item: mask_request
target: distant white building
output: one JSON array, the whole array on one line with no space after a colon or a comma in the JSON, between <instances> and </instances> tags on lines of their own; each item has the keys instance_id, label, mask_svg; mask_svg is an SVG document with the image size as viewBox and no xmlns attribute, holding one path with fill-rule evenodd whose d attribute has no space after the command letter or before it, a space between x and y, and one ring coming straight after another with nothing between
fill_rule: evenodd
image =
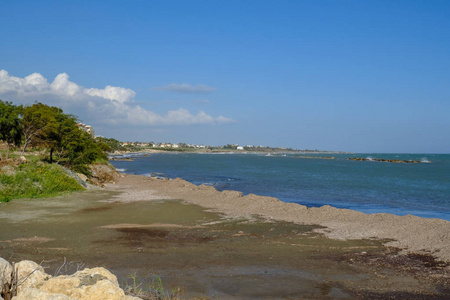
<instances>
[{"instance_id":1,"label":"distant white building","mask_svg":"<svg viewBox=\"0 0 450 300\"><path fill-rule=\"evenodd\" d=\"M239 146L235 149L240 150L244 150L244 147L240 146Z\"/></svg>"},{"instance_id":2,"label":"distant white building","mask_svg":"<svg viewBox=\"0 0 450 300\"><path fill-rule=\"evenodd\" d=\"M77 126L82 130L88 133L94 138L95 138L95 135L93 127L89 125L87 125L83 123L78 123Z\"/></svg>"}]
</instances>

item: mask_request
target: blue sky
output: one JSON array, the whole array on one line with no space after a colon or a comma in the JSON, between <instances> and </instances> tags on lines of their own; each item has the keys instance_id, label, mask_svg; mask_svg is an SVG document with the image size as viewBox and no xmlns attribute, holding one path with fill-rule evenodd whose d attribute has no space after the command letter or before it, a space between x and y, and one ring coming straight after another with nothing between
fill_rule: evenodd
<instances>
[{"instance_id":1,"label":"blue sky","mask_svg":"<svg viewBox=\"0 0 450 300\"><path fill-rule=\"evenodd\" d=\"M182 142L215 145L231 143L359 152L415 152L450 153L450 1L179 1L156 1L0 1L0 98L22 105L38 101L64 108L65 112L77 115L82 121L95 127L97 134L132 141Z\"/></svg>"}]
</instances>

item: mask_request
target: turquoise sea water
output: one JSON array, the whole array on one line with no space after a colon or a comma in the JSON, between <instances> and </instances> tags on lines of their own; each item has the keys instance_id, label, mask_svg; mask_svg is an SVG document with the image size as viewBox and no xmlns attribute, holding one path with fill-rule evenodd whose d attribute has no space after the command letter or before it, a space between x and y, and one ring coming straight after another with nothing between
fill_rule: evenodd
<instances>
[{"instance_id":1,"label":"turquoise sea water","mask_svg":"<svg viewBox=\"0 0 450 300\"><path fill-rule=\"evenodd\" d=\"M111 161L114 166L125 173L172 178L180 177L193 183L211 185L220 190L226 189L275 197L285 202L293 202L309 206L321 206L326 204L340 208L346 208L368 213L390 213L398 215L410 214L425 217L444 219L450 221L450 155L434 154L291 154L284 155L278 154L268 156L261 154L222 154L164 153L145 157L137 154L135 161ZM417 164L368 161L350 161L348 157L374 158L423 161ZM333 160L304 158L300 156L335 156Z\"/></svg>"}]
</instances>

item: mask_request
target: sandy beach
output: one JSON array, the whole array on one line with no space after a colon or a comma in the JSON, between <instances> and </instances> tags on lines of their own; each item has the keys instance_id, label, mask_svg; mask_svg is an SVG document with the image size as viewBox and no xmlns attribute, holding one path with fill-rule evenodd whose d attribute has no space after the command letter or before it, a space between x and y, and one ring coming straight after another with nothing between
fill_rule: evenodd
<instances>
[{"instance_id":1,"label":"sandy beach","mask_svg":"<svg viewBox=\"0 0 450 300\"><path fill-rule=\"evenodd\" d=\"M169 198L178 199L233 216L238 216L248 218L257 215L270 220L284 221L307 225L318 225L324 227L314 230L334 239L376 239L385 240L384 245L401 249L403 253L416 253L430 255L441 261L450 262L450 222L444 220L423 218L410 215L404 216L397 216L390 214L368 214L346 209L339 209L329 206L325 206L318 208L308 208L302 205L290 203L285 203L275 198L253 195L242 196L242 193L234 191L226 191L220 192L210 186L197 186L182 179L169 180L133 175L122 175L118 179L116 184L107 186L112 190L118 190L123 192L114 200L123 202L144 200L149 198L160 199Z\"/></svg>"}]
</instances>

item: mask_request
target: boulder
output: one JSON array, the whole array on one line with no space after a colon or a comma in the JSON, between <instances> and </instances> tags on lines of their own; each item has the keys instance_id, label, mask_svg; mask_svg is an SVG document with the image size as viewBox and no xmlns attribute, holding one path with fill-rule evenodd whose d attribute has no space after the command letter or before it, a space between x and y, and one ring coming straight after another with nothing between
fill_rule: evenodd
<instances>
[{"instance_id":1,"label":"boulder","mask_svg":"<svg viewBox=\"0 0 450 300\"><path fill-rule=\"evenodd\" d=\"M10 281L11 277L12 267L10 263L4 259L0 257L0 291L4 284Z\"/></svg>"},{"instance_id":2,"label":"boulder","mask_svg":"<svg viewBox=\"0 0 450 300\"><path fill-rule=\"evenodd\" d=\"M119 286L116 276L111 273L107 270L103 268L96 268L90 269L86 268L85 270L79 271L72 275L68 276L60 276L52 278L43 283L40 289L46 292L51 293L63 294L76 299L85 300L103 299L106 300L117 300L136 299L127 297L124 292Z\"/></svg>"},{"instance_id":3,"label":"boulder","mask_svg":"<svg viewBox=\"0 0 450 300\"><path fill-rule=\"evenodd\" d=\"M30 261L22 261L17 264L19 282L18 295L14 297L14 300L95 300L99 299L106 300L141 300L139 297L127 296L119 286L116 276L104 268L87 268L72 275L64 275L53 277L45 273L42 267L34 262ZM0 279L5 278L9 280L12 268L8 262L0 258Z\"/></svg>"},{"instance_id":4,"label":"boulder","mask_svg":"<svg viewBox=\"0 0 450 300\"><path fill-rule=\"evenodd\" d=\"M79 300L94 300L98 299L113 300L125 300L126 296L123 290L110 281L108 280L102 280L93 285L86 285L79 288L81 297L80 295Z\"/></svg>"},{"instance_id":5,"label":"boulder","mask_svg":"<svg viewBox=\"0 0 450 300\"><path fill-rule=\"evenodd\" d=\"M15 266L18 271L18 293L21 293L22 290L26 288L36 288L43 284L47 280L52 277L45 272L43 267L32 261L25 260L16 264Z\"/></svg>"},{"instance_id":6,"label":"boulder","mask_svg":"<svg viewBox=\"0 0 450 300\"><path fill-rule=\"evenodd\" d=\"M86 268L80 271L76 272L73 276L75 276L81 278L86 278L86 276L94 277L96 275L100 275L104 277L106 279L110 281L117 286L119 286L119 284L116 276L110 272L106 269L101 267L91 268Z\"/></svg>"},{"instance_id":7,"label":"boulder","mask_svg":"<svg viewBox=\"0 0 450 300\"><path fill-rule=\"evenodd\" d=\"M72 298L62 294L49 293L35 288L24 288L18 295L13 297L14 300L76 300L76 298Z\"/></svg>"},{"instance_id":8,"label":"boulder","mask_svg":"<svg viewBox=\"0 0 450 300\"><path fill-rule=\"evenodd\" d=\"M40 287L41 290L50 293L59 293L64 294L68 296L72 296L74 288L75 289L82 284L79 278L72 276L63 275L61 276L51 278L43 283Z\"/></svg>"},{"instance_id":9,"label":"boulder","mask_svg":"<svg viewBox=\"0 0 450 300\"><path fill-rule=\"evenodd\" d=\"M143 300L143 299L138 297L127 295L124 300Z\"/></svg>"},{"instance_id":10,"label":"boulder","mask_svg":"<svg viewBox=\"0 0 450 300\"><path fill-rule=\"evenodd\" d=\"M87 176L81 173L76 173L76 174L79 178L80 179L85 183L87 182L88 178Z\"/></svg>"}]
</instances>

